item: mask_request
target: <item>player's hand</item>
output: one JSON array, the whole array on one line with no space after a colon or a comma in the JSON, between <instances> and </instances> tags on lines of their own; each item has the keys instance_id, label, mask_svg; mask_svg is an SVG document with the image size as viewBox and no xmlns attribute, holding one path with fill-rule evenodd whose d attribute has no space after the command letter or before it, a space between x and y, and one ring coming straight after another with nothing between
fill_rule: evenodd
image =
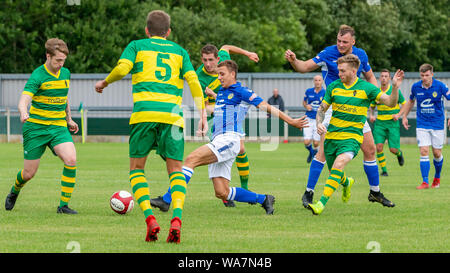
<instances>
[{"instance_id":1,"label":"player's hand","mask_svg":"<svg viewBox=\"0 0 450 273\"><path fill-rule=\"evenodd\" d=\"M211 89L208 87L205 88L205 93L206 95L214 98L216 97L216 93Z\"/></svg>"},{"instance_id":2,"label":"player's hand","mask_svg":"<svg viewBox=\"0 0 450 273\"><path fill-rule=\"evenodd\" d=\"M317 133L320 135L322 135L326 133L327 132L327 128L321 123L317 125Z\"/></svg>"},{"instance_id":3,"label":"player's hand","mask_svg":"<svg viewBox=\"0 0 450 273\"><path fill-rule=\"evenodd\" d=\"M448 124L447 127L449 131L450 129L450 117L448 120Z\"/></svg>"},{"instance_id":4,"label":"player's hand","mask_svg":"<svg viewBox=\"0 0 450 273\"><path fill-rule=\"evenodd\" d=\"M393 114L392 117L393 120L395 121L399 120L400 116L401 115L395 114Z\"/></svg>"},{"instance_id":5,"label":"player's hand","mask_svg":"<svg viewBox=\"0 0 450 273\"><path fill-rule=\"evenodd\" d=\"M296 119L294 119L288 124L296 128L301 129L307 127L309 127L309 122L306 118L306 116L303 116L303 117Z\"/></svg>"},{"instance_id":6,"label":"player's hand","mask_svg":"<svg viewBox=\"0 0 450 273\"><path fill-rule=\"evenodd\" d=\"M307 104L306 107L305 107L307 111L311 111L312 110L312 106L309 104Z\"/></svg>"},{"instance_id":7,"label":"player's hand","mask_svg":"<svg viewBox=\"0 0 450 273\"><path fill-rule=\"evenodd\" d=\"M69 130L75 134L79 131L79 129L78 124L71 119L67 122L67 123Z\"/></svg>"},{"instance_id":8,"label":"player's hand","mask_svg":"<svg viewBox=\"0 0 450 273\"><path fill-rule=\"evenodd\" d=\"M403 118L402 120L402 124L407 131L410 127L410 125L408 123L408 119L407 118Z\"/></svg>"},{"instance_id":9,"label":"player's hand","mask_svg":"<svg viewBox=\"0 0 450 273\"><path fill-rule=\"evenodd\" d=\"M203 118L199 120L198 126L198 130L196 131L196 135L201 137L206 136L207 133L209 128L208 127L208 123L206 118Z\"/></svg>"},{"instance_id":10,"label":"player's hand","mask_svg":"<svg viewBox=\"0 0 450 273\"><path fill-rule=\"evenodd\" d=\"M397 88L397 90L400 86L403 80L404 76L404 71L399 69L398 69L394 75L392 81L393 82L393 86L396 86Z\"/></svg>"},{"instance_id":11,"label":"player's hand","mask_svg":"<svg viewBox=\"0 0 450 273\"><path fill-rule=\"evenodd\" d=\"M98 81L95 85L95 91L99 93L102 93L104 88L108 86L108 84L105 80L102 80Z\"/></svg>"},{"instance_id":12,"label":"player's hand","mask_svg":"<svg viewBox=\"0 0 450 273\"><path fill-rule=\"evenodd\" d=\"M259 61L259 57L258 57L257 53L253 52L249 52L247 56L249 59L255 62L258 62Z\"/></svg>"},{"instance_id":13,"label":"player's hand","mask_svg":"<svg viewBox=\"0 0 450 273\"><path fill-rule=\"evenodd\" d=\"M25 113L20 113L20 121L23 123L25 123L29 117L29 115L26 111Z\"/></svg>"},{"instance_id":14,"label":"player's hand","mask_svg":"<svg viewBox=\"0 0 450 273\"><path fill-rule=\"evenodd\" d=\"M296 54L292 51L289 49L285 52L285 59L289 62L291 63L295 61L297 58L296 59Z\"/></svg>"},{"instance_id":15,"label":"player's hand","mask_svg":"<svg viewBox=\"0 0 450 273\"><path fill-rule=\"evenodd\" d=\"M372 123L375 122L376 118L374 115L370 115L369 121Z\"/></svg>"}]
</instances>

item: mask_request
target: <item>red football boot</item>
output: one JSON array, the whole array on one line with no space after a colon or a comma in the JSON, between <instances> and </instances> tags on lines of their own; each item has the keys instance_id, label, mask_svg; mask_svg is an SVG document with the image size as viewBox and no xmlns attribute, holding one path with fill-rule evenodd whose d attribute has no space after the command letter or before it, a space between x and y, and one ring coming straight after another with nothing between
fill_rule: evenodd
<instances>
[{"instance_id":1,"label":"red football boot","mask_svg":"<svg viewBox=\"0 0 450 273\"><path fill-rule=\"evenodd\" d=\"M160 230L160 227L157 222L154 216L152 215L151 215L146 218L147 228L147 233L145 241L149 242L150 241L155 241L158 239L157 234Z\"/></svg>"},{"instance_id":2,"label":"red football boot","mask_svg":"<svg viewBox=\"0 0 450 273\"><path fill-rule=\"evenodd\" d=\"M169 235L167 239L167 242L170 243L180 243L181 227L181 221L179 217L174 217L171 221L171 226L169 231Z\"/></svg>"},{"instance_id":3,"label":"red football boot","mask_svg":"<svg viewBox=\"0 0 450 273\"><path fill-rule=\"evenodd\" d=\"M420 190L421 189L428 189L429 188L429 184L425 182L421 182L423 183L415 188L418 189Z\"/></svg>"},{"instance_id":4,"label":"red football boot","mask_svg":"<svg viewBox=\"0 0 450 273\"><path fill-rule=\"evenodd\" d=\"M431 188L439 188L440 186L440 178L434 178Z\"/></svg>"}]
</instances>

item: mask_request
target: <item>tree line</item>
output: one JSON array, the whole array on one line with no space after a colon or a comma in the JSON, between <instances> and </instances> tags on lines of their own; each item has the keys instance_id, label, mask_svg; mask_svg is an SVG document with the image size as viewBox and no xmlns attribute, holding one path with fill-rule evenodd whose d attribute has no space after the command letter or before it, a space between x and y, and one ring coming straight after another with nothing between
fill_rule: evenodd
<instances>
[{"instance_id":1,"label":"tree line","mask_svg":"<svg viewBox=\"0 0 450 273\"><path fill-rule=\"evenodd\" d=\"M232 56L239 64L241 72L285 72L293 70L284 58L285 49L292 49L299 58L305 60L313 57L324 48L335 43L337 30L341 24L351 25L356 31L356 46L366 50L373 70L402 68L406 71L417 71L420 64L427 62L432 64L436 71L450 71L449 54L449 21L450 6L446 0L231 0L116 0L112 1L102 0L54 1L0 0L0 73L29 73L45 61L44 43L48 38L57 37L65 40L71 52L65 66L75 73L107 73L114 67L124 48L131 40L146 38L144 30L147 13L155 9L162 9L170 14L172 32L169 38L187 49L194 67L200 66L200 48L209 42L219 47L225 44L232 44L258 53L261 61L256 64L241 56Z\"/></svg>"}]
</instances>

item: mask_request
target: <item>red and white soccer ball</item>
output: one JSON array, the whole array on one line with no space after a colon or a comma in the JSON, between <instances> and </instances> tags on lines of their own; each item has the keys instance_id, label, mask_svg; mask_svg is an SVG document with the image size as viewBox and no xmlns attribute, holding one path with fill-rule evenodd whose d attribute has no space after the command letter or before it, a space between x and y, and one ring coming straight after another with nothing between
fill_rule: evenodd
<instances>
[{"instance_id":1,"label":"red and white soccer ball","mask_svg":"<svg viewBox=\"0 0 450 273\"><path fill-rule=\"evenodd\" d=\"M111 197L110 200L110 205L112 209L112 210L119 214L125 214L129 212L133 209L134 205L134 203L133 196L128 192L123 190L115 192Z\"/></svg>"}]
</instances>

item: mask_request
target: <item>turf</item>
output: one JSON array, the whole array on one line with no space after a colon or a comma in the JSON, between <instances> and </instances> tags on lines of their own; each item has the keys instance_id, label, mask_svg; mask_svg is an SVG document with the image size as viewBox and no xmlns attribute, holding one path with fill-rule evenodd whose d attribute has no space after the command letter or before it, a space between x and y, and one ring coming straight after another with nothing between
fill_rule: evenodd
<instances>
[{"instance_id":1,"label":"turf","mask_svg":"<svg viewBox=\"0 0 450 273\"><path fill-rule=\"evenodd\" d=\"M342 190L335 192L321 216L313 216L311 212L302 207L300 200L305 188L309 167L306 161L307 152L302 143L280 144L275 151L262 151L259 143L247 143L246 148L250 163L249 189L259 193L270 193L276 197L275 214L269 217L260 206L240 203L234 208L226 208L214 195L212 184L208 179L206 166L197 168L188 188L183 217L181 245L166 244L172 211L164 214L155 208L155 215L161 227L158 241L153 243L144 242L146 227L143 214L137 205L128 215L118 215L109 208L109 198L115 191L124 190L131 191L128 179L128 143L77 143L77 183L69 206L79 211L79 215L61 215L56 213L60 194L60 178L63 166L60 160L49 151L44 154L38 173L23 189L13 211L4 211L3 201L11 187L16 174L23 165L22 144L4 144L0 145L2 158L0 162L0 194L2 205L0 212L0 253L61 253L75 251L86 253L172 253L263 253L310 252L333 253L337 252L366 253L373 251L392 253L417 252L450 252L449 226L450 212L450 193L448 165L444 162L440 189L415 190L421 181L419 166L419 151L416 145L402 145L405 158L405 166L399 167L396 158L385 149L389 176L380 178L381 189L385 196L396 204L395 208L386 208L377 203L370 203L367 199L369 188L362 164L362 152L346 167L346 173L356 179L350 201L344 205L341 200ZM162 194L167 190L168 180L164 162L152 152L147 163L146 172L152 198ZM324 170L316 188L315 200L320 199L327 174ZM186 143L185 156L197 147L202 143ZM239 186L237 168L233 167L232 185ZM446 146L443 151L445 160L450 160L450 150ZM435 173L431 163L430 178Z\"/></svg>"}]
</instances>

